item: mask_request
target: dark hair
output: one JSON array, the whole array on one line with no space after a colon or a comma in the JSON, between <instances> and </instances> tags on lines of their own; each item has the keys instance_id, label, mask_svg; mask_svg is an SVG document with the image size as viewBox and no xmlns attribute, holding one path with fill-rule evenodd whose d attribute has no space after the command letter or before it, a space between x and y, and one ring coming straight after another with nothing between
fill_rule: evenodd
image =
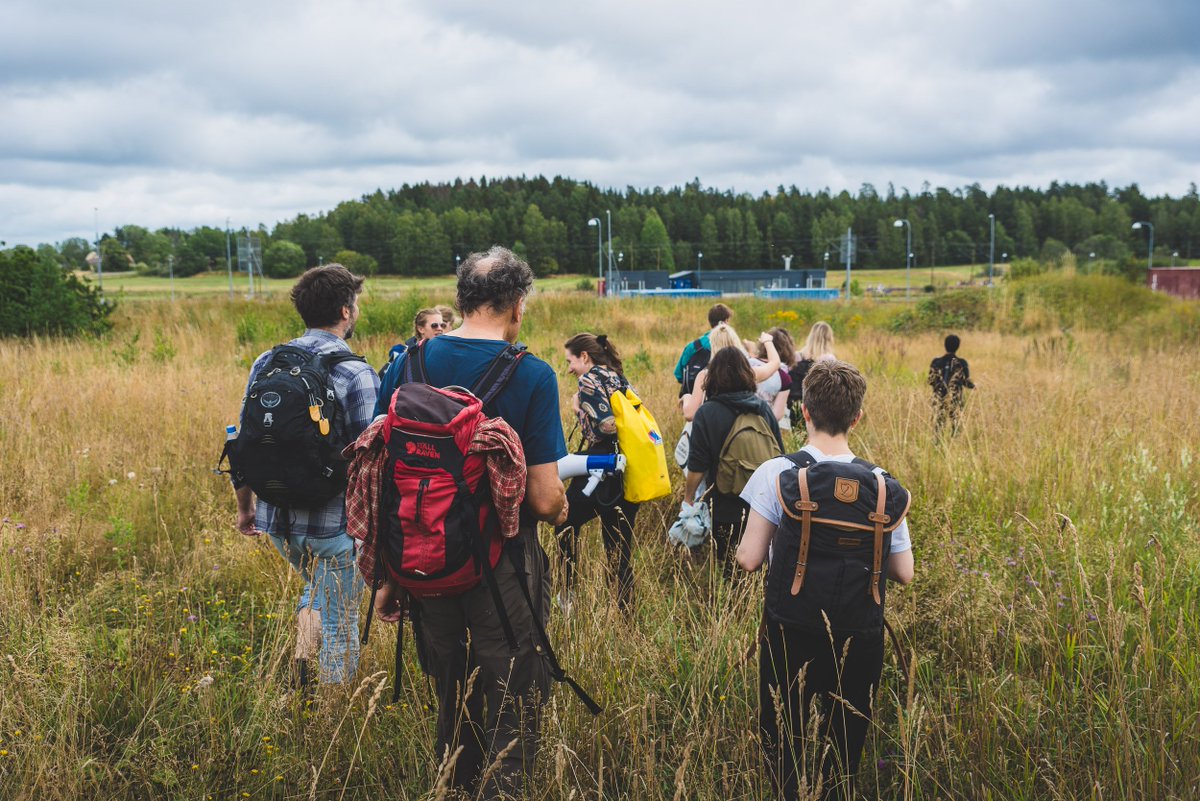
<instances>
[{"instance_id":1,"label":"dark hair","mask_svg":"<svg viewBox=\"0 0 1200 801\"><path fill-rule=\"evenodd\" d=\"M961 343L960 339L957 335L951 334L944 339L944 346L947 353L953 354L957 352Z\"/></svg>"},{"instance_id":2,"label":"dark hair","mask_svg":"<svg viewBox=\"0 0 1200 801\"><path fill-rule=\"evenodd\" d=\"M564 347L576 357L586 352L595 364L610 368L623 377L622 362L617 349L608 339L606 335L594 335L590 333L581 333L572 337L564 343Z\"/></svg>"},{"instance_id":3,"label":"dark hair","mask_svg":"<svg viewBox=\"0 0 1200 801\"><path fill-rule=\"evenodd\" d=\"M289 296L307 328L323 328L335 325L340 321L343 307L353 306L357 296L362 290L364 278L353 274L345 266L336 263L330 263L310 268L298 279Z\"/></svg>"},{"instance_id":4,"label":"dark hair","mask_svg":"<svg viewBox=\"0 0 1200 801\"><path fill-rule=\"evenodd\" d=\"M457 280L456 307L465 316L489 307L497 313L503 313L517 306L531 292L534 276L530 266L509 249L494 245L489 251L472 253L457 268Z\"/></svg>"},{"instance_id":5,"label":"dark hair","mask_svg":"<svg viewBox=\"0 0 1200 801\"><path fill-rule=\"evenodd\" d=\"M739 348L723 348L715 353L708 364L705 391L707 398L729 393L748 391L753 392L756 388L755 376L747 357Z\"/></svg>"},{"instance_id":6,"label":"dark hair","mask_svg":"<svg viewBox=\"0 0 1200 801\"><path fill-rule=\"evenodd\" d=\"M838 435L847 433L861 411L866 389L865 377L852 365L839 360L817 360L810 368L803 382L803 406L808 412L816 429L830 435Z\"/></svg>"},{"instance_id":7,"label":"dark hair","mask_svg":"<svg viewBox=\"0 0 1200 801\"><path fill-rule=\"evenodd\" d=\"M783 368L789 367L795 362L795 346L790 334L783 328L776 327L769 330ZM756 348L758 359L767 360L765 343L758 342Z\"/></svg>"},{"instance_id":8,"label":"dark hair","mask_svg":"<svg viewBox=\"0 0 1200 801\"><path fill-rule=\"evenodd\" d=\"M719 323L728 321L733 317L733 312L729 307L722 303L717 303L708 310L708 321L711 328L716 327Z\"/></svg>"}]
</instances>

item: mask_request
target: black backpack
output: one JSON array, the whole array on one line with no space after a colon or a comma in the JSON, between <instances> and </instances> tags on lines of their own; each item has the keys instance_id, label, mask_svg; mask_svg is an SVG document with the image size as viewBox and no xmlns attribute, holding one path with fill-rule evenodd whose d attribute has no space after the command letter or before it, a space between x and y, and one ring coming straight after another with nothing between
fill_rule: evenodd
<instances>
[{"instance_id":1,"label":"black backpack","mask_svg":"<svg viewBox=\"0 0 1200 801\"><path fill-rule=\"evenodd\" d=\"M895 479L861 458L849 463L829 461L817 462L805 451L787 457L797 466L780 474L776 488L784 511L774 539L765 595L766 614L774 622L812 632L825 632L827 615L830 629L837 634L877 633L883 630L886 586L886 561L890 552L892 531L905 519L911 496Z\"/></svg>"},{"instance_id":2,"label":"black backpack","mask_svg":"<svg viewBox=\"0 0 1200 801\"><path fill-rule=\"evenodd\" d=\"M687 362L685 363L679 396L694 392L695 382L698 376L707 366L711 357L711 350L703 346L701 338L692 343L693 351Z\"/></svg>"},{"instance_id":3,"label":"black backpack","mask_svg":"<svg viewBox=\"0 0 1200 801\"><path fill-rule=\"evenodd\" d=\"M311 508L324 504L345 490L348 463L340 454L346 444L335 437L337 419L344 414L330 381L330 373L335 365L347 361L366 361L360 356L349 352L315 353L294 345L284 345L275 348L249 388L242 410L241 428L236 439L228 441L222 458L228 457L235 485L249 485L258 497L284 511L290 507ZM288 515L278 516L285 529Z\"/></svg>"},{"instance_id":4,"label":"black backpack","mask_svg":"<svg viewBox=\"0 0 1200 801\"><path fill-rule=\"evenodd\" d=\"M789 391L788 406L794 427L799 420L799 427L803 428L802 413L800 409L803 393L803 382L809 370L814 365L814 360L808 359L802 359L789 368L788 372L792 383Z\"/></svg>"}]
</instances>

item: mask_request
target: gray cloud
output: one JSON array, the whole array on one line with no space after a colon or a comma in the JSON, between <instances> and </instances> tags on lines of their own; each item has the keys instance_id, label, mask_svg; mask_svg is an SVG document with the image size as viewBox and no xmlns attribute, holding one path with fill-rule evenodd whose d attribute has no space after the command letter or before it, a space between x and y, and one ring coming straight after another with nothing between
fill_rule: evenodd
<instances>
[{"instance_id":1,"label":"gray cloud","mask_svg":"<svg viewBox=\"0 0 1200 801\"><path fill-rule=\"evenodd\" d=\"M1190 40L1200 28L1200 5L1191 0L1014 2L985 4L974 0L817 0L802 4L771 0L640 3L624 0L578 8L542 0L507 5L479 0L436 0L179 4L132 0L108 3L8 1L0 10L0 240L33 242L91 233L93 208L99 207L102 229L133 222L146 225L258 224L322 210L378 188L480 175L562 174L608 186L671 186L699 177L708 185L756 193L779 185L853 190L866 181L878 186L1046 184L1053 180L1140 183L1147 192L1180 194L1198 174L1200 142L1192 130L1200 114L1200 55Z\"/></svg>"}]
</instances>

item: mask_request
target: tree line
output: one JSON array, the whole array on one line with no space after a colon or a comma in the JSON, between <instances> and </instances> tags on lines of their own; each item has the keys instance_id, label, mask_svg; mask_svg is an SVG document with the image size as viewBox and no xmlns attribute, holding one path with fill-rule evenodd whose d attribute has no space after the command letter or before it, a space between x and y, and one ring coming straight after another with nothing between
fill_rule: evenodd
<instances>
[{"instance_id":1,"label":"tree line","mask_svg":"<svg viewBox=\"0 0 1200 801\"><path fill-rule=\"evenodd\" d=\"M779 269L788 255L794 268L844 265L846 229L853 230L852 258L855 268L904 267L907 232L894 221L906 218L911 224L913 266L986 263L991 249L991 214L995 221L994 259L998 263L1013 260L1055 261L1072 252L1081 263L1095 261L1129 273L1146 260L1148 228L1132 229L1135 221L1153 224L1156 264L1200 257L1200 199L1194 182L1181 198L1145 196L1136 184L1116 189L1103 182L1083 184L1053 183L1048 188L1000 187L990 194L977 184L953 189L924 185L916 192L889 186L882 194L870 183L855 192L803 191L794 186L754 195L703 187L698 180L673 188L609 190L568 178L538 176L412 184L342 202L331 210L232 233L258 235L263 247L263 265L268 275L292 276L310 265L337 260L360 272L418 276L452 273L458 259L497 242L514 246L540 275L597 271L597 228L587 221L600 219L601 262L607 262L610 214L613 261L625 270L675 270L695 267L702 252L704 269ZM133 269L153 274L187 275L226 267L227 230L205 226L189 230L124 225L101 237L104 270ZM85 269L92 245L80 237L40 248L42 255L69 269Z\"/></svg>"}]
</instances>

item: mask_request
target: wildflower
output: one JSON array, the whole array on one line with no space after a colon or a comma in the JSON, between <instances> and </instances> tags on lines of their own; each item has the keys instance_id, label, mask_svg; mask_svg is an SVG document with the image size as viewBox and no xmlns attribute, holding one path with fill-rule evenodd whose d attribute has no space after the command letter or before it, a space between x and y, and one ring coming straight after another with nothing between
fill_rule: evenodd
<instances>
[{"instance_id":1,"label":"wildflower","mask_svg":"<svg viewBox=\"0 0 1200 801\"><path fill-rule=\"evenodd\" d=\"M881 758L877 762L877 769L882 770L887 769L890 765L889 761Z\"/></svg>"},{"instance_id":2,"label":"wildflower","mask_svg":"<svg viewBox=\"0 0 1200 801\"><path fill-rule=\"evenodd\" d=\"M193 614L188 614L186 618L187 622L193 622L197 621L198 618Z\"/></svg>"},{"instance_id":3,"label":"wildflower","mask_svg":"<svg viewBox=\"0 0 1200 801\"><path fill-rule=\"evenodd\" d=\"M19 729L13 731L13 735L14 737L18 737L22 736L23 731Z\"/></svg>"},{"instance_id":4,"label":"wildflower","mask_svg":"<svg viewBox=\"0 0 1200 801\"><path fill-rule=\"evenodd\" d=\"M136 473L132 471L131 471L126 474L126 479L131 481L136 479Z\"/></svg>"},{"instance_id":5,"label":"wildflower","mask_svg":"<svg viewBox=\"0 0 1200 801\"><path fill-rule=\"evenodd\" d=\"M196 689L205 689L211 686L215 682L212 676L207 674L201 678L196 685Z\"/></svg>"},{"instance_id":6,"label":"wildflower","mask_svg":"<svg viewBox=\"0 0 1200 801\"><path fill-rule=\"evenodd\" d=\"M276 782L282 782L284 781L284 777L282 775L278 775L274 778Z\"/></svg>"},{"instance_id":7,"label":"wildflower","mask_svg":"<svg viewBox=\"0 0 1200 801\"><path fill-rule=\"evenodd\" d=\"M180 628L179 632L181 635L185 635L188 631L187 627L183 627L181 628Z\"/></svg>"},{"instance_id":8,"label":"wildflower","mask_svg":"<svg viewBox=\"0 0 1200 801\"><path fill-rule=\"evenodd\" d=\"M267 743L271 741L271 740L270 736L264 736L261 738L262 742Z\"/></svg>"},{"instance_id":9,"label":"wildflower","mask_svg":"<svg viewBox=\"0 0 1200 801\"><path fill-rule=\"evenodd\" d=\"M0 749L0 757L7 757L9 754L8 750L4 749Z\"/></svg>"},{"instance_id":10,"label":"wildflower","mask_svg":"<svg viewBox=\"0 0 1200 801\"><path fill-rule=\"evenodd\" d=\"M109 480L109 482L108 482L110 486L116 485L118 483L117 479L114 478Z\"/></svg>"},{"instance_id":11,"label":"wildflower","mask_svg":"<svg viewBox=\"0 0 1200 801\"><path fill-rule=\"evenodd\" d=\"M195 771L199 769L199 765L194 763L191 766L191 770Z\"/></svg>"},{"instance_id":12,"label":"wildflower","mask_svg":"<svg viewBox=\"0 0 1200 801\"><path fill-rule=\"evenodd\" d=\"M17 530L22 530L26 528L26 525L23 523L19 523L15 526Z\"/></svg>"},{"instance_id":13,"label":"wildflower","mask_svg":"<svg viewBox=\"0 0 1200 801\"><path fill-rule=\"evenodd\" d=\"M257 776L259 773L258 769L252 769L249 773L253 776Z\"/></svg>"}]
</instances>

